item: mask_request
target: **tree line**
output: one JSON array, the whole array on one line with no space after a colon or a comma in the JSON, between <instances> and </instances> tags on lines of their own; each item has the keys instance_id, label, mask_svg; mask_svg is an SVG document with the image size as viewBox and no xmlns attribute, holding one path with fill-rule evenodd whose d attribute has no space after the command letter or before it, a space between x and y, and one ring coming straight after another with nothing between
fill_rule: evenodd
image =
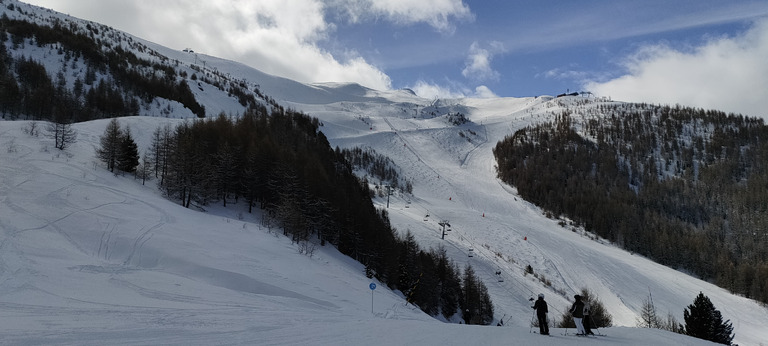
<instances>
[{"instance_id":1,"label":"tree line","mask_svg":"<svg viewBox=\"0 0 768 346\"><path fill-rule=\"evenodd\" d=\"M710 110L641 104L610 105L601 105L597 116L575 115L566 110L551 122L521 129L498 143L494 150L500 179L518 188L521 196L539 205L553 215L565 215L588 230L625 248L673 268L685 270L738 294L768 303L768 188L768 129L761 120Z\"/></svg>"},{"instance_id":2,"label":"tree line","mask_svg":"<svg viewBox=\"0 0 768 346\"><path fill-rule=\"evenodd\" d=\"M4 13L0 20L0 113L13 119L23 115L36 120L50 120L65 119L70 122L75 122L120 116L138 115L141 102L148 103L158 97L179 102L199 117L205 117L205 107L197 102L186 80L179 77L172 66L137 57L133 52L123 49L119 44L112 47L107 43L57 21L51 27L20 20L11 19ZM10 43L11 51L28 44L51 47L64 61L54 78L43 64L30 57L14 57L6 47L6 42ZM64 73L69 66L79 67L78 61L82 61L86 68L76 78L71 88Z\"/></svg>"},{"instance_id":3,"label":"tree line","mask_svg":"<svg viewBox=\"0 0 768 346\"><path fill-rule=\"evenodd\" d=\"M40 120L50 120L58 113L64 113L73 122L132 115L137 115L141 107L149 108L155 98L177 101L198 117L206 117L205 105L198 103L189 84L204 82L235 98L244 108L251 108L262 102L275 107L280 107L274 99L262 93L256 84L252 89L245 80L237 80L214 69L206 69L193 64L184 69L179 61L170 59L129 36L103 25L50 17L37 17L32 13L23 13L19 7L12 8L31 19L27 20L11 19L4 13L0 20L0 41L3 45L0 55L0 115L12 118L24 117ZM8 52L22 49L29 44L50 50L44 55L51 54L59 56L59 71L46 71L44 65L32 57L15 57ZM71 72L72 77L63 78ZM30 82L29 76L36 78ZM138 53L148 57L139 57Z\"/></svg>"},{"instance_id":4,"label":"tree line","mask_svg":"<svg viewBox=\"0 0 768 346\"><path fill-rule=\"evenodd\" d=\"M349 149L342 149L342 153L346 160L350 162L354 168L362 170L374 178L378 179L380 183L389 184L392 188L400 190L407 193L412 193L412 182L406 178L401 176L395 163L388 157L380 154L371 148L364 148L356 147Z\"/></svg>"},{"instance_id":5,"label":"tree line","mask_svg":"<svg viewBox=\"0 0 768 346\"><path fill-rule=\"evenodd\" d=\"M252 109L237 117L229 117L222 114L215 118L183 122L174 127L169 125L159 127L152 133L151 144L140 163L133 148L130 130L121 128L117 120L109 122L96 155L110 169L141 172L142 176L156 179L158 186L168 198L177 201L186 207L203 209L214 202L229 206L235 204L251 212L256 208L263 209L263 225L279 229L296 244L314 241L322 245L331 244L344 253L365 265L365 274L401 292L407 300L433 316L441 315L448 319L461 318L465 323L488 324L493 321L493 306L486 287L469 265L461 270L447 256L444 249L422 250L409 232L401 236L390 224L386 210L376 210L371 200L373 191L354 175L353 167L339 148L332 149L323 133L319 131L320 121L299 112L261 106Z\"/></svg>"},{"instance_id":6,"label":"tree line","mask_svg":"<svg viewBox=\"0 0 768 346\"><path fill-rule=\"evenodd\" d=\"M644 328L654 328L661 329L702 339L722 344L731 345L735 336L732 324L729 320L724 320L720 311L716 309L711 301L703 292L699 293L691 304L683 310L684 324L679 323L670 312L665 320L656 312L656 308L651 295L645 301L642 307L641 313L637 321L638 326Z\"/></svg>"}]
</instances>

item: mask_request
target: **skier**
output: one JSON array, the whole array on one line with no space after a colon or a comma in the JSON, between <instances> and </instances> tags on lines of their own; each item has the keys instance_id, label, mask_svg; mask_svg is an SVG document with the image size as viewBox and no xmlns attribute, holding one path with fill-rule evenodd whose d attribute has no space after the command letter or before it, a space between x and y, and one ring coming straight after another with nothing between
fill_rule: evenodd
<instances>
[{"instance_id":1,"label":"skier","mask_svg":"<svg viewBox=\"0 0 768 346\"><path fill-rule=\"evenodd\" d=\"M594 334L591 330L590 324L592 323L590 315L591 313L590 305L589 301L584 300L584 304L583 311L584 316L582 321L584 326L585 334L594 335Z\"/></svg>"},{"instance_id":2,"label":"skier","mask_svg":"<svg viewBox=\"0 0 768 346\"><path fill-rule=\"evenodd\" d=\"M549 335L549 330L547 321L547 317L548 309L546 301L544 299L544 293L538 295L538 300L533 304L532 308L536 310L537 317L541 335Z\"/></svg>"},{"instance_id":3,"label":"skier","mask_svg":"<svg viewBox=\"0 0 768 346\"><path fill-rule=\"evenodd\" d=\"M574 297L575 301L569 311L573 316L574 322L576 326L577 330L577 335L585 335L584 325L583 327L582 321L584 314L583 308L584 304L581 299L581 295L575 295Z\"/></svg>"}]
</instances>

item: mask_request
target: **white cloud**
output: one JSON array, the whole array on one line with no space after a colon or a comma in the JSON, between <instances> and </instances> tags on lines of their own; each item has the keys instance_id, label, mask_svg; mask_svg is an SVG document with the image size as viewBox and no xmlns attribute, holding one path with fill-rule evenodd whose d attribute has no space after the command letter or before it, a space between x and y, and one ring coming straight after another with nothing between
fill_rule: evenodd
<instances>
[{"instance_id":1,"label":"white cloud","mask_svg":"<svg viewBox=\"0 0 768 346\"><path fill-rule=\"evenodd\" d=\"M499 42L492 42L490 49L482 48L477 42L473 42L470 47L469 51L469 55L465 64L465 67L462 71L462 75L466 78L475 81L499 80L500 74L491 67L491 60L495 54L503 51L503 45Z\"/></svg>"},{"instance_id":2,"label":"white cloud","mask_svg":"<svg viewBox=\"0 0 768 346\"><path fill-rule=\"evenodd\" d=\"M473 91L459 83L451 81L447 81L443 86L435 83L419 80L415 85L408 88L415 92L420 97L430 99L455 99L469 97L486 98L499 97L490 89L484 85L478 86Z\"/></svg>"},{"instance_id":3,"label":"white cloud","mask_svg":"<svg viewBox=\"0 0 768 346\"><path fill-rule=\"evenodd\" d=\"M368 17L382 17L394 23L409 25L424 22L441 32L452 33L454 29L451 19L460 20L472 20L473 16L469 7L460 0L422 0L418 1L408 0L332 0L331 2L345 11L350 17L352 21L356 22Z\"/></svg>"},{"instance_id":4,"label":"white cloud","mask_svg":"<svg viewBox=\"0 0 768 346\"><path fill-rule=\"evenodd\" d=\"M582 81L589 76L589 73L582 71L570 69L566 69L554 68L543 73L543 77L554 79L577 80ZM539 76L537 73L537 77Z\"/></svg>"},{"instance_id":5,"label":"white cloud","mask_svg":"<svg viewBox=\"0 0 768 346\"><path fill-rule=\"evenodd\" d=\"M699 47L683 51L664 45L645 46L623 61L629 74L604 82L591 82L586 84L585 88L599 95L608 96L618 100L686 105L768 118L768 98L766 94L768 87L768 20L763 20L754 24L752 28L743 35L710 39L707 43Z\"/></svg>"},{"instance_id":6,"label":"white cloud","mask_svg":"<svg viewBox=\"0 0 768 346\"><path fill-rule=\"evenodd\" d=\"M493 91L486 86L482 85L475 88L475 92L474 97L483 98L494 98L499 97Z\"/></svg>"},{"instance_id":7,"label":"white cloud","mask_svg":"<svg viewBox=\"0 0 768 346\"><path fill-rule=\"evenodd\" d=\"M421 22L425 22L440 31L451 31L453 28L451 24L450 18L465 19L473 17L468 6L464 4L462 0L421 0L417 1L409 0L371 0L373 10L385 13L396 21L401 21L410 24Z\"/></svg>"},{"instance_id":8,"label":"white cloud","mask_svg":"<svg viewBox=\"0 0 768 346\"><path fill-rule=\"evenodd\" d=\"M199 52L241 62L268 73L293 79L302 82L356 82L371 88L383 90L391 89L391 80L382 70L367 61L354 51L343 52L337 57L319 46L334 33L335 25L328 21L328 12L342 7L364 19L376 20L381 16L395 24L410 24L424 22L440 31L451 31L451 20L471 18L470 8L460 0L393 1L377 0L210 0L206 1L188 0L169 0L159 1L139 0L127 2L122 0L29 0L35 4L106 24L168 47L181 49L189 47Z\"/></svg>"},{"instance_id":9,"label":"white cloud","mask_svg":"<svg viewBox=\"0 0 768 346\"><path fill-rule=\"evenodd\" d=\"M414 86L410 87L419 97L430 99L445 98L459 98L464 97L464 93L459 91L451 90L451 88L421 80L418 80Z\"/></svg>"},{"instance_id":10,"label":"white cloud","mask_svg":"<svg viewBox=\"0 0 768 346\"><path fill-rule=\"evenodd\" d=\"M182 42L192 40L188 45L201 52L237 60L266 72L304 82L343 81L356 82L371 88L385 90L391 88L391 81L387 75L352 52L343 60L320 48L317 44L333 32L333 25L325 20L323 3L316 0L269 1L224 0L200 2L189 0L178 0L171 2L165 2L153 10L146 10L154 23L163 23L171 29L153 35L166 40L170 37L173 42ZM175 18L170 24L168 18ZM177 30L176 34L167 31ZM186 32L177 28L186 28Z\"/></svg>"}]
</instances>

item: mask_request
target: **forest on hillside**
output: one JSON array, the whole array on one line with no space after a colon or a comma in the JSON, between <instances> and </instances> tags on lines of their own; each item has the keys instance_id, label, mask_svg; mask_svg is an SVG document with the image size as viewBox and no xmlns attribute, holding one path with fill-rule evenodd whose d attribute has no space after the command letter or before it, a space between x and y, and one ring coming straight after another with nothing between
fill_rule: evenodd
<instances>
[{"instance_id":1,"label":"forest on hillside","mask_svg":"<svg viewBox=\"0 0 768 346\"><path fill-rule=\"evenodd\" d=\"M330 244L364 265L366 274L401 292L407 300L433 316L441 315L448 320L461 320L469 324L490 324L493 319L493 306L486 288L471 266L460 268L440 249L422 250L409 233L400 234L390 226L387 213L374 207L369 186L354 175L355 167L345 155L378 178L407 189L409 182L398 176L389 161L373 153L333 150L319 128L319 121L300 112L286 110L252 84L212 70L171 60L124 34L100 24L24 13L11 3L5 8L35 19L30 21L0 17L0 116L8 120L26 119L36 128L37 120L68 125L62 128L69 141L77 141L71 123L112 117L95 155L117 174L125 172L154 181L167 197L188 207L202 210L214 203L237 207L252 212L254 207L264 209L262 224L275 233L280 232L294 241L302 253L311 255L315 245ZM197 116L198 120L184 122L175 127L158 128L152 135L152 145L140 156L129 127L119 126L119 117L139 114L141 109L152 109L158 100L178 102ZM243 115L210 117L189 86L202 87L200 83L212 86L240 103L244 111ZM56 148L65 151L67 142Z\"/></svg>"},{"instance_id":2,"label":"forest on hillside","mask_svg":"<svg viewBox=\"0 0 768 346\"><path fill-rule=\"evenodd\" d=\"M157 128L142 161L121 159L123 152L135 152L121 149L124 142L130 143L130 129L122 129L115 118L106 130L96 155L110 167L125 167L122 162L135 162L126 170L136 173L137 177L154 179L167 197L189 208L204 209L215 202L253 212L254 207L263 209L262 226L276 233L280 232L297 244L300 252L312 256L315 244L332 244L341 252L364 264L366 275L387 284L390 288L401 291L408 301L433 316L441 315L448 320L459 318L468 324L490 324L493 320L493 305L486 287L469 265L461 270L446 254L444 249L422 250L410 233L400 234L390 226L387 211L374 208L371 198L373 193L368 184L358 178L342 150L332 149L323 133L319 131L319 120L298 112L274 107L270 112L263 106L254 108L237 117L229 117L221 114L217 117L185 122L175 127L167 126Z\"/></svg>"},{"instance_id":3,"label":"forest on hillside","mask_svg":"<svg viewBox=\"0 0 768 346\"><path fill-rule=\"evenodd\" d=\"M280 108L273 98L263 94L258 87L211 69L192 64L186 66L161 54L128 35L101 24L49 17L40 17L33 13L26 13L9 3L7 9L35 19L45 24L11 18L5 13L0 18L0 115L7 119L51 120L67 123L122 116L138 115L141 108L150 109L157 106L152 102L162 99L177 102L200 118L207 116L205 106L197 101L191 87L202 88L202 82L223 92L236 100L246 109L263 103ZM33 46L38 53L29 54Z\"/></svg>"},{"instance_id":4,"label":"forest on hillside","mask_svg":"<svg viewBox=\"0 0 768 346\"><path fill-rule=\"evenodd\" d=\"M100 31L97 27L89 25L86 32L81 32L77 26L59 21L49 27L25 21L11 19L4 13L0 21L0 113L13 119L22 115L38 120L52 119L63 122L74 122L119 116L138 115L140 105L150 103L156 96L177 101L200 117L205 117L205 108L196 101L187 81L169 64L163 64L140 58L119 44L113 46L97 37ZM50 48L62 60L59 71L47 71L45 65L33 57L19 56L10 52L24 49L28 45ZM70 72L76 76L72 87L68 81Z\"/></svg>"},{"instance_id":5,"label":"forest on hillside","mask_svg":"<svg viewBox=\"0 0 768 346\"><path fill-rule=\"evenodd\" d=\"M709 110L642 104L599 105L591 115L573 114L568 110L556 116L554 121L521 129L498 143L494 150L500 179L518 188L522 197L539 205L552 215L569 217L575 224L628 250L646 256L659 263L693 274L746 297L768 303L768 129L762 120Z\"/></svg>"}]
</instances>

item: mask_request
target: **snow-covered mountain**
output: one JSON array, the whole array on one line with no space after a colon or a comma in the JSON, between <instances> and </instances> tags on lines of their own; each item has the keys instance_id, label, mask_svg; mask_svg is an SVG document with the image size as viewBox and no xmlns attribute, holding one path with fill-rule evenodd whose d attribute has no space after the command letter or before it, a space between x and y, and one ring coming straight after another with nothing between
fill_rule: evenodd
<instances>
[{"instance_id":1,"label":"snow-covered mountain","mask_svg":"<svg viewBox=\"0 0 768 346\"><path fill-rule=\"evenodd\" d=\"M618 248L549 218L496 178L492 149L500 139L525 126L546 121L566 108L596 109L605 100L549 97L439 100L425 100L406 90L378 91L351 84L305 84L265 74L242 64L199 54L174 50L133 38L192 73L194 65L257 88L281 105L303 111L322 120L322 131L334 147L369 147L389 157L413 184L413 193L375 199L376 206L388 209L392 224L403 234L409 230L425 249L441 244L458 264L471 263L488 288L495 306L496 318L504 320L504 327L480 327L443 323L423 314L381 283L372 291L360 265L329 247L317 248L312 257L299 254L294 244L273 231L260 226L260 216L245 213L236 205L225 209L211 207L206 213L185 209L162 197L152 182L145 186L130 177L112 176L94 157L106 119L75 124L79 140L64 152L54 149L48 138L27 135L28 121L0 121L0 322L1 344L346 344L580 344L599 342L624 345L671 344L707 344L699 340L654 329L632 328L650 292L661 316L671 313L681 322L683 310L702 291L734 326L736 344L755 345L768 341L768 310L760 304ZM602 331L608 335L597 340L558 335L548 338L528 333L532 314L528 297L545 293L553 319L559 317L582 287L594 292L613 316L614 327ZM120 119L131 128L141 151L155 127L195 116L188 110L168 100L155 100L151 107L142 107L141 116ZM244 109L236 99L212 85L204 82L190 89L209 114L237 114ZM5 12L17 17L72 18L21 3L5 0ZM45 47L27 46L17 52L36 57L55 71L60 62ZM470 122L455 126L446 116L451 113L463 113ZM451 230L442 240L441 221L449 221ZM158 55L136 52L142 56L158 60ZM529 264L538 278L524 272ZM7 10L10 3L26 12Z\"/></svg>"}]
</instances>

